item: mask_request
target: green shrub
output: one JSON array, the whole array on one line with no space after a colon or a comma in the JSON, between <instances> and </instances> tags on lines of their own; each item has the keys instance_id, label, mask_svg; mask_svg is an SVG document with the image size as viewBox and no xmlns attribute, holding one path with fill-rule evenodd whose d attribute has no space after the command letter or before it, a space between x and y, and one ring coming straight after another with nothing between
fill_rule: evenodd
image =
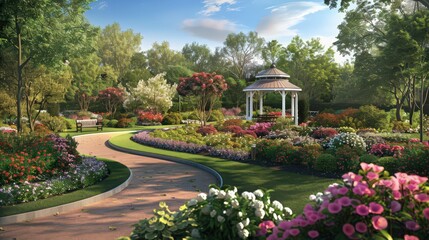
<instances>
[{"instance_id":1,"label":"green shrub","mask_svg":"<svg viewBox=\"0 0 429 240\"><path fill-rule=\"evenodd\" d=\"M355 171L359 169L360 157L364 152L365 151L359 148L353 148L348 145L343 145L336 149L335 156L337 160L337 172L341 174L346 173L351 171Z\"/></svg>"},{"instance_id":2,"label":"green shrub","mask_svg":"<svg viewBox=\"0 0 429 240\"><path fill-rule=\"evenodd\" d=\"M256 150L255 148L256 154L256 159L257 161L266 162L274 162L276 158L277 150L277 148L281 145L282 141L278 140L272 140L264 139L262 140L256 144Z\"/></svg>"},{"instance_id":3,"label":"green shrub","mask_svg":"<svg viewBox=\"0 0 429 240\"><path fill-rule=\"evenodd\" d=\"M224 116L221 110L213 110L211 113L210 118L209 117L208 121L220 122L223 122L224 120Z\"/></svg>"},{"instance_id":4,"label":"green shrub","mask_svg":"<svg viewBox=\"0 0 429 240\"><path fill-rule=\"evenodd\" d=\"M422 176L429 176L429 146L424 145L420 144L410 144L403 150L401 155L398 160L398 171L403 172L415 174Z\"/></svg>"},{"instance_id":5,"label":"green shrub","mask_svg":"<svg viewBox=\"0 0 429 240\"><path fill-rule=\"evenodd\" d=\"M308 122L307 121L309 117L309 110L310 112L309 105L309 101L305 98L300 98L298 101L299 108L298 109L298 119L299 123L306 122Z\"/></svg>"},{"instance_id":6,"label":"green shrub","mask_svg":"<svg viewBox=\"0 0 429 240\"><path fill-rule=\"evenodd\" d=\"M290 143L288 142L284 142L284 143L277 147L276 150L276 155L275 162L282 164L300 164L302 159L300 158L299 153L299 147L294 146Z\"/></svg>"},{"instance_id":7,"label":"green shrub","mask_svg":"<svg viewBox=\"0 0 429 240\"><path fill-rule=\"evenodd\" d=\"M356 113L356 119L360 122L362 123L363 127L367 128L384 129L388 129L389 127L390 117L389 113L385 112L385 111L380 109L375 106L371 105L360 106L359 110L360 111Z\"/></svg>"},{"instance_id":8,"label":"green shrub","mask_svg":"<svg viewBox=\"0 0 429 240\"><path fill-rule=\"evenodd\" d=\"M111 120L104 118L103 117L102 122L103 126L108 126L110 121L111 121Z\"/></svg>"},{"instance_id":9,"label":"green shrub","mask_svg":"<svg viewBox=\"0 0 429 240\"><path fill-rule=\"evenodd\" d=\"M408 131L411 127L411 125L407 122L397 121L393 121L392 124L392 130L393 132L404 133Z\"/></svg>"},{"instance_id":10,"label":"green shrub","mask_svg":"<svg viewBox=\"0 0 429 240\"><path fill-rule=\"evenodd\" d=\"M282 118L284 117L278 117L275 123L271 128L272 131L280 130L284 130L289 128L292 124L293 119L288 117Z\"/></svg>"},{"instance_id":11,"label":"green shrub","mask_svg":"<svg viewBox=\"0 0 429 240\"><path fill-rule=\"evenodd\" d=\"M345 126L341 127L338 129L339 134L340 133L347 132L351 133L355 133L357 131L352 127L343 127Z\"/></svg>"},{"instance_id":12,"label":"green shrub","mask_svg":"<svg viewBox=\"0 0 429 240\"><path fill-rule=\"evenodd\" d=\"M116 127L118 122L118 120L114 119L110 120L107 124L107 127Z\"/></svg>"},{"instance_id":13,"label":"green shrub","mask_svg":"<svg viewBox=\"0 0 429 240\"><path fill-rule=\"evenodd\" d=\"M162 124L165 125L172 125L181 124L182 118L182 116L178 113L169 113L165 115L162 121Z\"/></svg>"},{"instance_id":14,"label":"green shrub","mask_svg":"<svg viewBox=\"0 0 429 240\"><path fill-rule=\"evenodd\" d=\"M375 163L377 162L379 158L376 156L372 154L364 154L360 156L359 160L360 162L371 163Z\"/></svg>"},{"instance_id":15,"label":"green shrub","mask_svg":"<svg viewBox=\"0 0 429 240\"><path fill-rule=\"evenodd\" d=\"M229 120L225 120L223 123L223 126L224 128L230 126L236 126L243 127L243 120L239 119L227 119Z\"/></svg>"},{"instance_id":16,"label":"green shrub","mask_svg":"<svg viewBox=\"0 0 429 240\"><path fill-rule=\"evenodd\" d=\"M305 145L299 148L298 151L298 155L301 159L301 164L310 168L313 168L317 159L322 153L323 149L320 145L321 144L312 144L308 145Z\"/></svg>"},{"instance_id":17,"label":"green shrub","mask_svg":"<svg viewBox=\"0 0 429 240\"><path fill-rule=\"evenodd\" d=\"M64 119L66 118L56 116L52 117L50 116L46 118L45 119L45 120L41 122L48 128L48 129L54 132L62 132L67 129L67 124L68 122Z\"/></svg>"},{"instance_id":18,"label":"green shrub","mask_svg":"<svg viewBox=\"0 0 429 240\"><path fill-rule=\"evenodd\" d=\"M72 129L76 127L76 120L67 118L64 118L66 122L66 128L68 129Z\"/></svg>"},{"instance_id":19,"label":"green shrub","mask_svg":"<svg viewBox=\"0 0 429 240\"><path fill-rule=\"evenodd\" d=\"M329 148L334 150L342 146L347 145L352 148L356 148L360 149L364 151L366 150L366 144L363 138L360 136L354 133L340 133L330 140L327 146Z\"/></svg>"},{"instance_id":20,"label":"green shrub","mask_svg":"<svg viewBox=\"0 0 429 240\"><path fill-rule=\"evenodd\" d=\"M315 170L322 172L330 173L334 173L337 169L337 161L336 157L331 154L325 153L323 154L322 154L317 158L314 166Z\"/></svg>"},{"instance_id":21,"label":"green shrub","mask_svg":"<svg viewBox=\"0 0 429 240\"><path fill-rule=\"evenodd\" d=\"M376 165L383 166L385 170L392 174L398 171L398 166L399 168L400 163L397 158L395 158L391 156L388 156L384 157L378 158L376 162L375 163Z\"/></svg>"}]
</instances>

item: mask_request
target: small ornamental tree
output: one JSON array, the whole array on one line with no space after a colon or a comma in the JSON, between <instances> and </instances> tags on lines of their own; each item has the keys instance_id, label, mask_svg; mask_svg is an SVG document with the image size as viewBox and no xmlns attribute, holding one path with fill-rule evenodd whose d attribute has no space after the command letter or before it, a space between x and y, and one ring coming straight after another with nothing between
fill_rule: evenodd
<instances>
[{"instance_id":1,"label":"small ornamental tree","mask_svg":"<svg viewBox=\"0 0 429 240\"><path fill-rule=\"evenodd\" d=\"M226 81L222 75L216 75L215 73L209 74L211 73L200 72L202 73L194 73L191 77L183 78L179 78L179 84L177 88L179 95L184 96L193 96L197 99L196 109L197 117L201 122L201 126L205 125L207 121L210 117L214 104L220 99L223 93L228 87Z\"/></svg>"},{"instance_id":2,"label":"small ornamental tree","mask_svg":"<svg viewBox=\"0 0 429 240\"><path fill-rule=\"evenodd\" d=\"M123 103L125 99L125 93L123 89L115 87L107 87L107 88L101 91L99 91L98 100L102 101L102 102L105 107L107 112L112 116L114 116L116 112L119 105L123 104Z\"/></svg>"}]
</instances>

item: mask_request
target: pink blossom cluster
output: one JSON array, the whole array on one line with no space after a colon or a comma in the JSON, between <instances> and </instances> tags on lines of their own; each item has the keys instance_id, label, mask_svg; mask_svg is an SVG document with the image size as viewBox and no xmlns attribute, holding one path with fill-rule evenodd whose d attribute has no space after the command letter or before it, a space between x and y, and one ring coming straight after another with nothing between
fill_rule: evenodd
<instances>
[{"instance_id":1,"label":"pink blossom cluster","mask_svg":"<svg viewBox=\"0 0 429 240\"><path fill-rule=\"evenodd\" d=\"M379 143L371 146L371 148L369 152L374 155L381 157L386 156L400 156L402 151L405 149L403 148L405 147L396 145L392 146L388 144L383 143Z\"/></svg>"},{"instance_id":2,"label":"pink blossom cluster","mask_svg":"<svg viewBox=\"0 0 429 240\"><path fill-rule=\"evenodd\" d=\"M427 182L428 178L399 172L389 177L383 167L372 164L361 163L361 169L358 174L350 172L342 176L344 184L333 184L328 187L315 205L307 204L304 209L302 214L289 221L283 221L274 226L264 223L260 225L261 233L266 233L269 240L294 238L313 239L319 238L326 239L378 239L402 238L407 239L427 239L429 232L429 186Z\"/></svg>"}]
</instances>

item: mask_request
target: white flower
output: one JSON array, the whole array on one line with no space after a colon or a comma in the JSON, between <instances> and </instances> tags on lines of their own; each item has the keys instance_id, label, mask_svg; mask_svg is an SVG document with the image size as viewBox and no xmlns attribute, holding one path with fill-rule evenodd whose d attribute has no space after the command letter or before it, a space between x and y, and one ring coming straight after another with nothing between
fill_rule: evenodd
<instances>
[{"instance_id":1,"label":"white flower","mask_svg":"<svg viewBox=\"0 0 429 240\"><path fill-rule=\"evenodd\" d=\"M265 215L265 211L262 209L258 209L255 211L255 215L260 218L262 219Z\"/></svg>"},{"instance_id":2,"label":"white flower","mask_svg":"<svg viewBox=\"0 0 429 240\"><path fill-rule=\"evenodd\" d=\"M259 197L260 198L264 197L263 196L263 194L262 190L258 189L259 190L256 190L253 192L255 196Z\"/></svg>"},{"instance_id":3,"label":"white flower","mask_svg":"<svg viewBox=\"0 0 429 240\"><path fill-rule=\"evenodd\" d=\"M232 209L227 209L225 213L226 216L230 216L232 213Z\"/></svg>"},{"instance_id":4,"label":"white flower","mask_svg":"<svg viewBox=\"0 0 429 240\"><path fill-rule=\"evenodd\" d=\"M210 215L212 218L216 216L217 213L216 210L212 210L210 213Z\"/></svg>"},{"instance_id":5,"label":"white flower","mask_svg":"<svg viewBox=\"0 0 429 240\"><path fill-rule=\"evenodd\" d=\"M278 216L275 212L273 215L274 220L277 221L278 220Z\"/></svg>"},{"instance_id":6,"label":"white flower","mask_svg":"<svg viewBox=\"0 0 429 240\"><path fill-rule=\"evenodd\" d=\"M242 221L242 222L245 227L249 225L250 221L249 217L248 219L247 217L246 219Z\"/></svg>"},{"instance_id":7,"label":"white flower","mask_svg":"<svg viewBox=\"0 0 429 240\"><path fill-rule=\"evenodd\" d=\"M255 200L256 197L255 196L253 193L245 191L245 192L242 193L242 197L252 201Z\"/></svg>"},{"instance_id":8,"label":"white flower","mask_svg":"<svg viewBox=\"0 0 429 240\"><path fill-rule=\"evenodd\" d=\"M187 206L193 206L197 204L198 203L197 199L192 199L188 202Z\"/></svg>"},{"instance_id":9,"label":"white flower","mask_svg":"<svg viewBox=\"0 0 429 240\"><path fill-rule=\"evenodd\" d=\"M273 213L275 209L271 207L269 207L268 211L271 215Z\"/></svg>"},{"instance_id":10,"label":"white flower","mask_svg":"<svg viewBox=\"0 0 429 240\"><path fill-rule=\"evenodd\" d=\"M217 218L218 222L222 223L226 220L225 219L224 217L219 215Z\"/></svg>"},{"instance_id":11,"label":"white flower","mask_svg":"<svg viewBox=\"0 0 429 240\"><path fill-rule=\"evenodd\" d=\"M244 224L241 222L240 222L236 224L236 226L239 231L243 229L244 229Z\"/></svg>"},{"instance_id":12,"label":"white flower","mask_svg":"<svg viewBox=\"0 0 429 240\"><path fill-rule=\"evenodd\" d=\"M205 193L199 193L197 196L197 201L200 202L201 202L207 199L207 194Z\"/></svg>"},{"instance_id":13,"label":"white flower","mask_svg":"<svg viewBox=\"0 0 429 240\"><path fill-rule=\"evenodd\" d=\"M198 229L192 229L191 236L191 237L196 238L200 238L201 237L199 232Z\"/></svg>"},{"instance_id":14,"label":"white flower","mask_svg":"<svg viewBox=\"0 0 429 240\"><path fill-rule=\"evenodd\" d=\"M255 200L253 206L255 209L262 209L264 208L264 204L263 202L259 200Z\"/></svg>"},{"instance_id":15,"label":"white flower","mask_svg":"<svg viewBox=\"0 0 429 240\"><path fill-rule=\"evenodd\" d=\"M219 190L214 188L210 188L209 192L209 196L217 196L219 194Z\"/></svg>"},{"instance_id":16,"label":"white flower","mask_svg":"<svg viewBox=\"0 0 429 240\"><path fill-rule=\"evenodd\" d=\"M237 213L238 217L240 217L240 219L243 215L243 213L241 211Z\"/></svg>"},{"instance_id":17,"label":"white flower","mask_svg":"<svg viewBox=\"0 0 429 240\"><path fill-rule=\"evenodd\" d=\"M239 207L239 203L237 199L233 199L231 202L232 207L234 208L238 208Z\"/></svg>"},{"instance_id":18,"label":"white flower","mask_svg":"<svg viewBox=\"0 0 429 240\"><path fill-rule=\"evenodd\" d=\"M293 213L293 212L289 207L285 207L284 210L284 211L290 215L294 214Z\"/></svg>"},{"instance_id":19,"label":"white flower","mask_svg":"<svg viewBox=\"0 0 429 240\"><path fill-rule=\"evenodd\" d=\"M283 206L279 201L275 200L274 200L272 204L274 208L279 210L282 211L283 210Z\"/></svg>"},{"instance_id":20,"label":"white flower","mask_svg":"<svg viewBox=\"0 0 429 240\"><path fill-rule=\"evenodd\" d=\"M225 199L233 199L237 196L235 196L235 192L232 190L228 190L226 195Z\"/></svg>"},{"instance_id":21,"label":"white flower","mask_svg":"<svg viewBox=\"0 0 429 240\"><path fill-rule=\"evenodd\" d=\"M319 192L316 194L316 197L322 197L323 195L323 193Z\"/></svg>"},{"instance_id":22,"label":"white flower","mask_svg":"<svg viewBox=\"0 0 429 240\"><path fill-rule=\"evenodd\" d=\"M245 239L247 239L249 235L249 231L247 229L243 229L243 230L238 232L238 233L240 237L240 238Z\"/></svg>"},{"instance_id":23,"label":"white flower","mask_svg":"<svg viewBox=\"0 0 429 240\"><path fill-rule=\"evenodd\" d=\"M224 199L226 195L226 192L224 190L220 190L217 196L218 199Z\"/></svg>"}]
</instances>

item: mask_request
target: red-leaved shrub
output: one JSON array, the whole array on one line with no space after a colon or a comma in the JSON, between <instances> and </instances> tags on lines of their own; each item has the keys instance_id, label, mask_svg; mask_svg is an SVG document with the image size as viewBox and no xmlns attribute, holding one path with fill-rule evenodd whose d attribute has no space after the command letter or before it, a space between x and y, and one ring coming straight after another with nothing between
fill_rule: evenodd
<instances>
[{"instance_id":1,"label":"red-leaved shrub","mask_svg":"<svg viewBox=\"0 0 429 240\"><path fill-rule=\"evenodd\" d=\"M205 125L207 126L202 126L197 129L197 132L203 135L204 136L208 135L209 134L213 134L217 133L217 131L215 127L211 125Z\"/></svg>"},{"instance_id":2,"label":"red-leaved shrub","mask_svg":"<svg viewBox=\"0 0 429 240\"><path fill-rule=\"evenodd\" d=\"M315 129L311 135L313 138L320 139L331 138L338 134L337 130L336 130L333 128L317 128L319 129Z\"/></svg>"}]
</instances>

